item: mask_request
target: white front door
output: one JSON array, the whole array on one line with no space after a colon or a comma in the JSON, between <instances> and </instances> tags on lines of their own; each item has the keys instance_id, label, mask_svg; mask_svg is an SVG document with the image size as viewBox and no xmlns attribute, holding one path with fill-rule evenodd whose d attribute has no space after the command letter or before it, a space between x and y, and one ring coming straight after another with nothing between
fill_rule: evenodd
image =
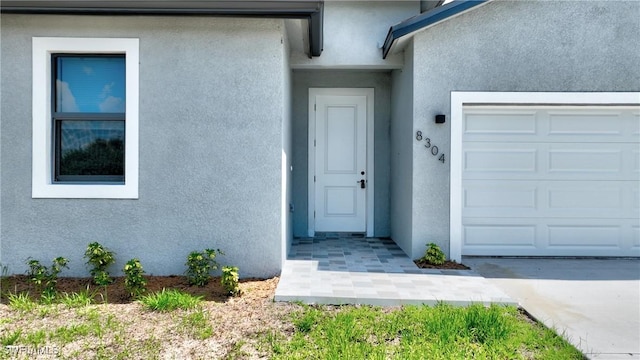
<instances>
[{"instance_id":1,"label":"white front door","mask_svg":"<svg viewBox=\"0 0 640 360\"><path fill-rule=\"evenodd\" d=\"M313 230L327 232L365 232L367 228L367 199L372 177L369 169L367 152L369 107L371 89L310 89L310 96L310 131L315 137L311 137L310 156L310 176L313 176L312 189L310 189L310 203L314 204Z\"/></svg>"}]
</instances>

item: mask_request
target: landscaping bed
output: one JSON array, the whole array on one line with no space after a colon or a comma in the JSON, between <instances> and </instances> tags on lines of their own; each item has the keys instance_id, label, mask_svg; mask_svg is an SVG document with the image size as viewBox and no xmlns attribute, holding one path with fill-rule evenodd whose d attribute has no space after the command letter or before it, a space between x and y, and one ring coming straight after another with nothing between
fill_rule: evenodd
<instances>
[{"instance_id":1,"label":"landscaping bed","mask_svg":"<svg viewBox=\"0 0 640 360\"><path fill-rule=\"evenodd\" d=\"M130 303L132 299L125 287L124 277L114 277L114 282L106 286L100 286L94 285L91 278L59 277L57 281L56 288L59 293L77 293L88 289L95 294L95 300L99 303L125 304ZM143 276L147 281L147 292L155 292L164 289L176 289L195 296L202 296L204 301L225 302L229 298L218 277L214 278L207 284L201 287L190 284L185 276L148 276ZM40 294L36 288L29 280L29 275L16 275L5 278L3 282L3 291L9 291L13 293L28 292L36 299ZM256 279L246 279L242 281L244 287L252 288L251 296L260 296L274 291L277 277L269 281ZM6 303L7 299L3 297L1 302Z\"/></svg>"},{"instance_id":2,"label":"landscaping bed","mask_svg":"<svg viewBox=\"0 0 640 360\"><path fill-rule=\"evenodd\" d=\"M470 270L470 268L463 264L448 260L443 263L444 264L436 265L432 264L423 258L413 261L419 268L428 269L435 269L458 270Z\"/></svg>"}]
</instances>

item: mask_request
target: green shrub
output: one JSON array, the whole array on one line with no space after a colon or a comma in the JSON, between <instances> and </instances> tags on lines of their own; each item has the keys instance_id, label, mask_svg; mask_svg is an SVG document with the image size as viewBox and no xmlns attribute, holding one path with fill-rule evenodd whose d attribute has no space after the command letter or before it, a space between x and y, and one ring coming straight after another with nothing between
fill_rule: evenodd
<instances>
[{"instance_id":1,"label":"green shrub","mask_svg":"<svg viewBox=\"0 0 640 360\"><path fill-rule=\"evenodd\" d=\"M54 298L56 294L56 287L58 276L62 269L63 268L67 268L68 260L62 257L53 258L52 264L50 269L42 264L37 260L28 260L27 263L29 267L29 274L31 282L35 284L37 288L42 289L42 297L48 299Z\"/></svg>"},{"instance_id":2,"label":"green shrub","mask_svg":"<svg viewBox=\"0 0 640 360\"><path fill-rule=\"evenodd\" d=\"M239 271L238 267L232 266L224 266L222 269L221 283L222 285L229 295L233 296L237 296L241 294L241 291L239 287L239 276L238 271Z\"/></svg>"},{"instance_id":3,"label":"green shrub","mask_svg":"<svg viewBox=\"0 0 640 360\"><path fill-rule=\"evenodd\" d=\"M131 297L137 297L146 291L146 279L142 276L144 275L144 271L139 259L135 258L128 261L125 265L123 269L125 276L124 282L125 286Z\"/></svg>"},{"instance_id":4,"label":"green shrub","mask_svg":"<svg viewBox=\"0 0 640 360\"><path fill-rule=\"evenodd\" d=\"M219 269L219 265L215 259L217 254L224 255L220 250L205 249L203 252L193 251L188 255L186 265L188 267L186 274L188 281L190 285L205 286L211 280L210 271Z\"/></svg>"},{"instance_id":5,"label":"green shrub","mask_svg":"<svg viewBox=\"0 0 640 360\"><path fill-rule=\"evenodd\" d=\"M427 244L427 249L423 258L425 260L429 263L433 265L441 265L445 263L446 258L443 252L438 245L432 243Z\"/></svg>"},{"instance_id":6,"label":"green shrub","mask_svg":"<svg viewBox=\"0 0 640 360\"><path fill-rule=\"evenodd\" d=\"M113 280L106 269L115 262L114 253L97 242L91 242L87 247L84 256L87 260L87 265L93 266L90 272L96 285L107 285L113 282Z\"/></svg>"}]
</instances>

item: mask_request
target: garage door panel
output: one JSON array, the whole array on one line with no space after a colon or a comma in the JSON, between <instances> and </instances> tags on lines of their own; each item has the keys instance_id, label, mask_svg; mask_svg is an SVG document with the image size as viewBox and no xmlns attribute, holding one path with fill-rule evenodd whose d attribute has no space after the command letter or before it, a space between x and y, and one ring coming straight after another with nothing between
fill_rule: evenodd
<instances>
[{"instance_id":1,"label":"garage door panel","mask_svg":"<svg viewBox=\"0 0 640 360\"><path fill-rule=\"evenodd\" d=\"M548 225L547 228L547 239L549 248L566 247L570 247L576 249L584 249L598 247L608 247L618 249L620 246L622 228L619 224L599 225L593 225L593 222L586 219L577 223Z\"/></svg>"},{"instance_id":2,"label":"garage door panel","mask_svg":"<svg viewBox=\"0 0 640 360\"><path fill-rule=\"evenodd\" d=\"M607 145L596 144L588 149L575 144L558 146L559 145L553 144L548 151L548 174L557 173L572 173L576 175L592 176L600 174L613 174L615 175L622 174L623 152L618 148Z\"/></svg>"},{"instance_id":3,"label":"garage door panel","mask_svg":"<svg viewBox=\"0 0 640 360\"><path fill-rule=\"evenodd\" d=\"M619 217L623 216L626 217L631 215L625 210L631 211L631 209L624 209L624 203L623 199L624 189L624 183L617 186L603 182L587 182L577 185L571 182L563 182L562 184L550 183L546 190L548 197L547 205L550 213L556 216L560 215L564 212L573 217L582 217L592 215L600 217L614 216Z\"/></svg>"},{"instance_id":4,"label":"garage door panel","mask_svg":"<svg viewBox=\"0 0 640 360\"><path fill-rule=\"evenodd\" d=\"M463 169L467 177L472 178L476 175L480 177L499 177L510 176L519 178L525 176L533 177L536 173L537 167L538 149L530 144L476 144L475 146L465 149L463 156Z\"/></svg>"},{"instance_id":5,"label":"garage door panel","mask_svg":"<svg viewBox=\"0 0 640 360\"><path fill-rule=\"evenodd\" d=\"M579 142L583 143L620 142L635 142L640 136L640 115L631 107L571 107L552 109L548 106L520 107L516 106L486 107L466 108L463 117L463 141L521 141L551 143L558 142Z\"/></svg>"},{"instance_id":6,"label":"garage door panel","mask_svg":"<svg viewBox=\"0 0 640 360\"><path fill-rule=\"evenodd\" d=\"M640 216L639 205L637 200L640 191L637 182L631 181L582 181L578 183L571 181L524 181L502 180L465 180L462 191L462 210L465 217L470 218L497 217L515 218L522 217L528 218L533 222L537 218L555 217L566 218L625 218L634 219Z\"/></svg>"},{"instance_id":7,"label":"garage door panel","mask_svg":"<svg viewBox=\"0 0 640 360\"><path fill-rule=\"evenodd\" d=\"M541 156L545 156L545 160L541 162L541 170L547 169L547 173L538 174L546 178L550 179L563 178L581 180L595 180L602 179L629 180L638 181L640 172L638 168L640 159L640 144L626 143L551 143L541 147Z\"/></svg>"},{"instance_id":8,"label":"garage door panel","mask_svg":"<svg viewBox=\"0 0 640 360\"><path fill-rule=\"evenodd\" d=\"M632 249L638 252L640 252L640 225L636 225L631 227L630 232L630 245Z\"/></svg>"},{"instance_id":9,"label":"garage door panel","mask_svg":"<svg viewBox=\"0 0 640 360\"><path fill-rule=\"evenodd\" d=\"M631 134L631 140L633 141L637 141L640 137L640 113L638 112L633 112L630 117L633 119L628 123L628 130L625 132Z\"/></svg>"},{"instance_id":10,"label":"garage door panel","mask_svg":"<svg viewBox=\"0 0 640 360\"><path fill-rule=\"evenodd\" d=\"M506 246L524 248L528 248L532 250L536 248L537 229L535 225L519 223L517 221L513 223L493 223L489 220L482 220L463 225L464 240L464 246L469 248L477 246L502 247Z\"/></svg>"},{"instance_id":11,"label":"garage door panel","mask_svg":"<svg viewBox=\"0 0 640 360\"><path fill-rule=\"evenodd\" d=\"M482 212L492 209L501 209L509 211L519 211L516 209L523 209L535 211L537 207L537 186L531 182L514 184L507 182L498 182L476 181L469 183L463 190L463 207L470 211L477 209Z\"/></svg>"},{"instance_id":12,"label":"garage door panel","mask_svg":"<svg viewBox=\"0 0 640 360\"><path fill-rule=\"evenodd\" d=\"M561 219L549 218L543 226L545 227L541 234L548 246L546 252L552 255L559 251L564 255L573 250L575 256L640 256L640 246L635 244L634 231L637 236L640 223L639 219L598 219L594 218L572 219Z\"/></svg>"},{"instance_id":13,"label":"garage door panel","mask_svg":"<svg viewBox=\"0 0 640 360\"><path fill-rule=\"evenodd\" d=\"M549 129L548 134L552 138L559 135L566 136L579 136L582 143L586 140L599 141L603 138L618 137L623 137L625 124L622 120L623 111L599 110L589 110L575 109L577 110L548 111L548 115Z\"/></svg>"},{"instance_id":14,"label":"garage door panel","mask_svg":"<svg viewBox=\"0 0 640 360\"><path fill-rule=\"evenodd\" d=\"M466 121L463 130L463 135L471 138L475 136L481 138L485 136L514 136L531 135L535 136L537 133L537 111L527 111L517 110L507 111L497 114L495 112L482 110L471 111L466 113Z\"/></svg>"},{"instance_id":15,"label":"garage door panel","mask_svg":"<svg viewBox=\"0 0 640 360\"><path fill-rule=\"evenodd\" d=\"M502 179L525 180L620 180L638 181L640 177L640 144L622 143L606 144L592 143L538 143L466 142L462 151L463 179Z\"/></svg>"},{"instance_id":16,"label":"garage door panel","mask_svg":"<svg viewBox=\"0 0 640 360\"><path fill-rule=\"evenodd\" d=\"M461 209L462 221L462 253L468 255L585 256L640 256L640 112L637 107L619 106L487 106L469 107L463 109Z\"/></svg>"},{"instance_id":17,"label":"garage door panel","mask_svg":"<svg viewBox=\"0 0 640 360\"><path fill-rule=\"evenodd\" d=\"M540 194L541 188L539 183L531 181L498 181L476 180L467 180L463 188L462 201L462 208L464 216L468 218L481 218L485 217L489 214L493 217L533 217L538 214L542 199Z\"/></svg>"},{"instance_id":18,"label":"garage door panel","mask_svg":"<svg viewBox=\"0 0 640 360\"><path fill-rule=\"evenodd\" d=\"M628 219L621 222L615 219L569 219L543 218L539 224L532 224L517 218L499 218L485 219L466 219L463 225L463 247L465 255L542 256L640 256L640 226L633 220Z\"/></svg>"}]
</instances>

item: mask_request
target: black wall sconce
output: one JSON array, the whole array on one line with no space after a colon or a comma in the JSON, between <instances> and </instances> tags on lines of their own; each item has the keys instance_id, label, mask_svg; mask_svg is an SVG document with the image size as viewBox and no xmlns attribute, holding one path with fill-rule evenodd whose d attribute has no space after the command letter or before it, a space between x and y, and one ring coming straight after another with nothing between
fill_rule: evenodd
<instances>
[{"instance_id":1,"label":"black wall sconce","mask_svg":"<svg viewBox=\"0 0 640 360\"><path fill-rule=\"evenodd\" d=\"M445 115L441 114L435 116L435 122L436 124L440 124L445 123L445 119L446 119Z\"/></svg>"}]
</instances>

